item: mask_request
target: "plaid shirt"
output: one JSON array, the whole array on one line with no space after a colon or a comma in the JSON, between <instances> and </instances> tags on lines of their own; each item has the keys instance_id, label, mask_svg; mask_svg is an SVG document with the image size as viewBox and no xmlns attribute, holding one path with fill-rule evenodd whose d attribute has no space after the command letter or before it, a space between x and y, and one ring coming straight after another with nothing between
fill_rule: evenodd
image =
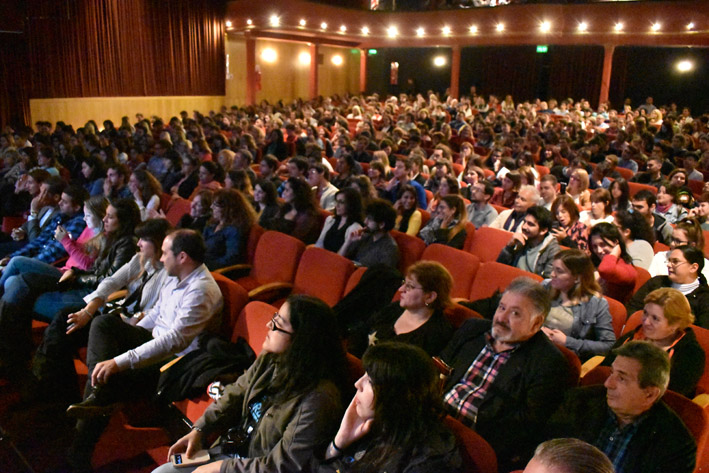
<instances>
[{"instance_id":1,"label":"plaid shirt","mask_svg":"<svg viewBox=\"0 0 709 473\"><path fill-rule=\"evenodd\" d=\"M492 344L494 340L489 332L485 334L486 344L468 369L464 376L444 397L444 402L449 412L463 423L469 427L474 428L477 420L478 410L500 370L517 347L499 353L495 352Z\"/></svg>"},{"instance_id":2,"label":"plaid shirt","mask_svg":"<svg viewBox=\"0 0 709 473\"><path fill-rule=\"evenodd\" d=\"M52 221L47 224L36 238L19 250L9 255L10 257L19 256L24 256L36 259L49 264L66 256L67 253L62 244L54 238L54 233L58 225L61 224L71 236L74 239L78 238L86 226L84 219L83 212L79 212L71 217L61 214L55 216Z\"/></svg>"},{"instance_id":3,"label":"plaid shirt","mask_svg":"<svg viewBox=\"0 0 709 473\"><path fill-rule=\"evenodd\" d=\"M623 473L628 447L643 421L648 416L647 412L638 417L635 421L630 424L623 426L619 426L615 414L608 408L607 419L594 444L610 459L614 466L616 473Z\"/></svg>"}]
</instances>

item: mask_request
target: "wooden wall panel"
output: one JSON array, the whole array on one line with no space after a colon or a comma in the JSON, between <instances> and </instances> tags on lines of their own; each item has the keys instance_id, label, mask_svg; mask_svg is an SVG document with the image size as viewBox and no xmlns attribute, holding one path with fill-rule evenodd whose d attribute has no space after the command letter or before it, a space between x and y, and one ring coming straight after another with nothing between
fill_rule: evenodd
<instances>
[{"instance_id":1,"label":"wooden wall panel","mask_svg":"<svg viewBox=\"0 0 709 473\"><path fill-rule=\"evenodd\" d=\"M146 117L157 115L166 120L179 114L183 109L191 114L194 109L204 113L213 110L218 111L225 102L225 96L159 96L157 97L100 97L76 98L30 99L30 109L33 122L40 120L55 122L60 120L75 127L83 126L89 119L94 119L100 126L104 120L111 119L118 127L122 116L128 116L133 123L136 113L141 113Z\"/></svg>"}]
</instances>

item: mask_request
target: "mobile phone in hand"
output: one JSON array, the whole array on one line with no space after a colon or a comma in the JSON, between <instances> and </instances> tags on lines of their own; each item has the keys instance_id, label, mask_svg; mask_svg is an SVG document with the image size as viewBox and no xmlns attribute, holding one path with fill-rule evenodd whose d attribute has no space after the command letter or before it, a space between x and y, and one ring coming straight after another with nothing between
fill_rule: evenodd
<instances>
[{"instance_id":1,"label":"mobile phone in hand","mask_svg":"<svg viewBox=\"0 0 709 473\"><path fill-rule=\"evenodd\" d=\"M209 462L210 458L209 452L206 450L201 450L195 454L192 458L188 458L186 454L175 454L171 456L171 462L174 466L178 468L190 466L197 466Z\"/></svg>"}]
</instances>

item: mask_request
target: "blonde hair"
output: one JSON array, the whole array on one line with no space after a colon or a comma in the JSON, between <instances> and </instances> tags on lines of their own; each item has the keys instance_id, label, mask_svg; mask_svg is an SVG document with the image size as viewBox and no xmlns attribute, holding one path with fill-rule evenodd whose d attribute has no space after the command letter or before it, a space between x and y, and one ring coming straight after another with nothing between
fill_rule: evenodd
<instances>
[{"instance_id":1,"label":"blonde hair","mask_svg":"<svg viewBox=\"0 0 709 473\"><path fill-rule=\"evenodd\" d=\"M680 330L684 330L694 322L695 318L692 313L691 308L687 299L680 291L672 288L661 288L653 291L646 296L644 300L644 304L654 303L663 308L663 313L669 325L678 324Z\"/></svg>"}]
</instances>

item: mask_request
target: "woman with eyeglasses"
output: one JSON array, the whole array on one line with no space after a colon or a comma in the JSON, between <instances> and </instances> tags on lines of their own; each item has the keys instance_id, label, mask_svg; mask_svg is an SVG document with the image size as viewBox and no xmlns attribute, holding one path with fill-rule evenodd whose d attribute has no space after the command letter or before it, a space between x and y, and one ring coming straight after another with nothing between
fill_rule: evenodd
<instances>
[{"instance_id":1,"label":"woman with eyeglasses","mask_svg":"<svg viewBox=\"0 0 709 473\"><path fill-rule=\"evenodd\" d=\"M445 346L453 335L453 328L442 312L451 304L450 293L453 282L450 273L439 263L431 261L420 261L410 266L399 289L399 302L393 302L371 317L350 339L349 352L360 357L367 347L383 341L396 341L408 343L421 347L432 356L437 355Z\"/></svg>"},{"instance_id":2,"label":"woman with eyeglasses","mask_svg":"<svg viewBox=\"0 0 709 473\"><path fill-rule=\"evenodd\" d=\"M642 310L645 297L653 290L664 287L668 287L679 290L688 300L697 325L709 329L709 287L707 287L707 281L702 273L705 259L703 253L698 248L687 245L681 245L670 251L667 263L668 275L655 276L646 282L633 296L626 305L627 313L631 314L638 310Z\"/></svg>"},{"instance_id":3,"label":"woman with eyeglasses","mask_svg":"<svg viewBox=\"0 0 709 473\"><path fill-rule=\"evenodd\" d=\"M221 454L212 458L209 466L201 467L200 471L245 472L287 471L300 472L306 468L315 451L322 451L332 439L342 407L342 388L347 370L345 357L334 313L323 301L304 295L291 295L267 325L270 329L263 343L262 352L252 366L234 383L226 387L222 397L208 408L189 433L172 445L168 453L168 463L156 469L154 473L189 472L195 469L191 467L176 468L169 460L171 455L181 453L191 457L198 451L207 447L207 439L213 434L225 433L235 427L228 436L237 440L232 454Z\"/></svg>"},{"instance_id":4,"label":"woman with eyeglasses","mask_svg":"<svg viewBox=\"0 0 709 473\"><path fill-rule=\"evenodd\" d=\"M337 192L335 196L335 216L331 215L326 218L322 231L315 246L321 248L337 253L343 248L344 243L349 236L362 228L362 198L360 193L352 187L348 187Z\"/></svg>"},{"instance_id":5,"label":"woman with eyeglasses","mask_svg":"<svg viewBox=\"0 0 709 473\"><path fill-rule=\"evenodd\" d=\"M256 214L249 202L243 194L233 189L222 189L215 192L213 202L211 206L213 223L205 227L203 234L206 246L205 263L209 269L213 270L246 261L246 245L251 227L256 221Z\"/></svg>"},{"instance_id":6,"label":"woman with eyeglasses","mask_svg":"<svg viewBox=\"0 0 709 473\"><path fill-rule=\"evenodd\" d=\"M363 363L365 374L355 384L357 391L345 413L338 431L328 446L324 458L314 461L315 465L310 471L319 473L382 472L397 473L456 472L461 471L462 462L455 437L444 425L440 389L439 373L429 355L419 348L404 343L389 342L371 347L364 356Z\"/></svg>"},{"instance_id":7,"label":"woman with eyeglasses","mask_svg":"<svg viewBox=\"0 0 709 473\"><path fill-rule=\"evenodd\" d=\"M655 254L648 270L651 276L664 275L668 275L667 264L667 260L671 251L679 246L688 245L703 250L705 243L704 236L700 222L695 218L688 218L680 221L675 225L669 244L670 250L666 251L662 251ZM709 260L705 258L702 273L707 281L709 281Z\"/></svg>"},{"instance_id":8,"label":"woman with eyeglasses","mask_svg":"<svg viewBox=\"0 0 709 473\"><path fill-rule=\"evenodd\" d=\"M580 169L575 169L569 178L569 181L566 192L573 199L574 203L584 210L589 210L591 206L590 203L590 191L588 190L590 183L590 179L587 171Z\"/></svg>"},{"instance_id":9,"label":"woman with eyeglasses","mask_svg":"<svg viewBox=\"0 0 709 473\"><path fill-rule=\"evenodd\" d=\"M646 294L642 300L643 304L642 324L619 339L613 348L616 348L630 341L641 340L649 342L668 352L671 364L670 377L668 389L674 391L690 398L694 396L697 383L704 371L705 353L697 341L696 336L691 326L695 319L688 300L680 291L670 288L660 288ZM602 366L610 366L616 357L610 354L602 362Z\"/></svg>"}]
</instances>

